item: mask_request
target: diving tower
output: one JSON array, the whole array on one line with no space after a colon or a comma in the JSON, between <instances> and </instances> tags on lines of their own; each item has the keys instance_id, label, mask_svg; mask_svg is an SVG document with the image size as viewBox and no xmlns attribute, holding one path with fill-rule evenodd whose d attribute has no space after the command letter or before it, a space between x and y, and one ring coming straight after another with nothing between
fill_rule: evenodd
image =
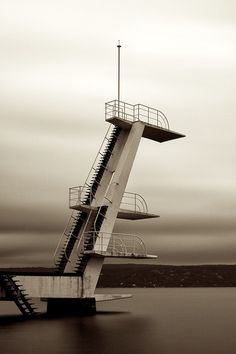
<instances>
[{"instance_id":1,"label":"diving tower","mask_svg":"<svg viewBox=\"0 0 236 354\"><path fill-rule=\"evenodd\" d=\"M184 135L171 130L166 116L159 110L139 104L132 105L118 100L113 100L105 104L105 119L109 126L84 185L69 188L69 207L72 211L71 215L54 253L55 271L49 274L0 274L0 299L14 301L22 313L26 316L31 316L37 313L29 298L39 298L48 302L48 313L77 312L94 312L96 308L96 301L109 300L128 297L130 295L121 295L95 294L96 287L105 257L140 259L156 258L156 256L148 254L144 240L141 236L135 235L114 233L113 229L117 218L133 220L137 220L160 217L159 215L150 213L146 202L140 194L126 191L126 187L135 157L142 137L161 143L184 137Z\"/></svg>"},{"instance_id":2,"label":"diving tower","mask_svg":"<svg viewBox=\"0 0 236 354\"><path fill-rule=\"evenodd\" d=\"M114 233L115 222L118 218L132 221L159 217L159 215L150 213L145 199L138 193L132 193L125 190L141 139L145 138L161 143L184 137L184 135L171 130L166 116L160 110L140 104L130 104L120 100L120 42L118 46L118 99L105 103L105 119L109 126L101 145L86 179L82 186L77 186L69 188L69 206L71 214L53 255L55 267L54 271L41 273L23 272L8 272L0 271L0 301L14 301L23 315L27 317L36 316L38 312L33 303L33 299L37 298L47 302L47 313L55 315L68 313L79 314L92 314L96 312L96 302L100 301L122 299L132 296L127 294L96 294L96 288L105 257L109 257L133 259L150 259L158 257L148 253L142 235Z\"/></svg>"}]
</instances>

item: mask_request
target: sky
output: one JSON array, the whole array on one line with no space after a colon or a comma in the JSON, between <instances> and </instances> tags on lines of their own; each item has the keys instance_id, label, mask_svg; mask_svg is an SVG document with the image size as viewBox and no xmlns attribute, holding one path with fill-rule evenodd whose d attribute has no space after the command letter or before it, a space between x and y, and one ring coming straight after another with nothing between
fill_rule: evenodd
<instances>
[{"instance_id":1,"label":"sky","mask_svg":"<svg viewBox=\"0 0 236 354\"><path fill-rule=\"evenodd\" d=\"M236 80L236 3L232 0L217 0L123 1L25 0L1 1L0 8L0 107L1 125L0 254L1 266L37 265L51 266L53 262L53 252L70 215L68 204L68 188L84 183L108 126L104 116L104 103L117 98L117 41L121 40L121 100L132 104L140 103L163 111L168 119L172 130L185 134L186 138L160 144L146 139L142 139L126 191L140 193L148 203L149 211L162 215L159 219L131 222L117 221L115 231L138 233L146 241L150 253L158 253L160 263L236 263L236 257L236 166L235 161L236 141L235 102Z\"/></svg>"}]
</instances>

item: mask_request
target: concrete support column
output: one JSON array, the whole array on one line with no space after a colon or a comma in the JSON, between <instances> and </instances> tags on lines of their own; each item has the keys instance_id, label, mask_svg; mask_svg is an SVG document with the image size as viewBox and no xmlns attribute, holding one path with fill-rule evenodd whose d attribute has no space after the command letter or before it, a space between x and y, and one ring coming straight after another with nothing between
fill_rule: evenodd
<instances>
[{"instance_id":1,"label":"concrete support column","mask_svg":"<svg viewBox=\"0 0 236 354\"><path fill-rule=\"evenodd\" d=\"M110 240L109 236L112 233L119 208L128 180L139 145L145 125L144 123L138 121L133 124L126 142L120 157L116 156L119 160L116 169L106 194L106 203L108 207L105 219L103 222L100 233L106 234L106 240L102 246L102 250L106 251L108 245ZM105 257L91 257L84 272L83 281L83 297L91 297L93 296L103 263ZM101 242L98 238L94 248L101 251Z\"/></svg>"},{"instance_id":2,"label":"concrete support column","mask_svg":"<svg viewBox=\"0 0 236 354\"><path fill-rule=\"evenodd\" d=\"M48 299L47 302L47 311L48 315L55 316L70 315L94 315L96 312L96 303L95 298L81 298L73 299L59 298L57 298L52 299Z\"/></svg>"},{"instance_id":3,"label":"concrete support column","mask_svg":"<svg viewBox=\"0 0 236 354\"><path fill-rule=\"evenodd\" d=\"M98 187L94 200L92 202L92 207L96 207L100 206L104 199L104 197L111 179L119 161L119 159L122 154L123 149L127 140L128 135L129 131L122 130L115 145L111 156L107 165L107 169L105 170L99 186ZM78 258L79 254L79 246L81 238L82 233L90 230L93 222L93 217L91 213L88 217L84 223L83 227L81 229L74 246L69 258L69 262L67 262L65 269L65 273L74 272ZM87 224L86 229L85 224Z\"/></svg>"},{"instance_id":4,"label":"concrete support column","mask_svg":"<svg viewBox=\"0 0 236 354\"><path fill-rule=\"evenodd\" d=\"M114 171L116 171L117 165L118 163L128 137L129 131L123 130L122 130L115 145L111 156L107 165L107 169L104 173L99 186L96 193L94 201L92 202L92 206L100 206L103 201L105 195L110 182L113 176Z\"/></svg>"}]
</instances>

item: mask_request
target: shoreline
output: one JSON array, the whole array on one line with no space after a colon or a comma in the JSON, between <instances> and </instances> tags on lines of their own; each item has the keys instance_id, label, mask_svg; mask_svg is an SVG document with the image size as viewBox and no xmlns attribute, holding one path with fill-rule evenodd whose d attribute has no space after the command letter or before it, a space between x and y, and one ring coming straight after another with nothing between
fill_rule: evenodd
<instances>
[{"instance_id":1,"label":"shoreline","mask_svg":"<svg viewBox=\"0 0 236 354\"><path fill-rule=\"evenodd\" d=\"M147 287L151 288L168 287L236 287L236 265L181 265L177 266L169 265L137 265L137 264L114 265L109 264L103 267L101 275L98 283L98 287L119 287L123 288L128 287Z\"/></svg>"},{"instance_id":2,"label":"shoreline","mask_svg":"<svg viewBox=\"0 0 236 354\"><path fill-rule=\"evenodd\" d=\"M135 264L132 263L128 264L104 264L97 286L99 288L105 287L108 288L130 288L134 287L145 288L176 287L236 287L236 264L230 265L221 264L219 265L214 264L206 265L163 265ZM25 273L31 275L44 275L48 274L53 275L57 274L53 268L36 267L32 268L26 267L16 268L0 268L0 273L4 274L5 273L14 274Z\"/></svg>"}]
</instances>

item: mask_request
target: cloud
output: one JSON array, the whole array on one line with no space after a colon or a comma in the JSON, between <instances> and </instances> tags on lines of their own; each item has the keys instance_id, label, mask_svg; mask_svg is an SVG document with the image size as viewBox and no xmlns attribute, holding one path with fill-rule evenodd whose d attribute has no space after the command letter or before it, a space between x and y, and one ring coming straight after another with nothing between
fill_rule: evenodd
<instances>
[{"instance_id":1,"label":"cloud","mask_svg":"<svg viewBox=\"0 0 236 354\"><path fill-rule=\"evenodd\" d=\"M236 53L234 43L236 27L234 23L235 3L231 1L190 1L170 2L150 1L138 4L133 1L115 3L104 0L94 4L92 13L89 3L80 4L75 1L43 1L34 3L26 0L20 3L16 1L6 2L2 5L4 16L0 22L1 50L0 61L4 70L1 76L0 90L1 138L1 169L0 230L19 233L31 231L56 233L63 229L70 214L68 207L68 187L84 183L107 128L104 118L104 102L117 96L117 60L116 43L119 38L122 42L121 63L121 96L124 101L146 104L164 111L170 122L171 129L184 133L187 138L161 144L146 140L142 141L136 158L127 189L142 194L147 201L151 212L161 213L161 220L118 224L117 229L143 232L151 238L154 233L166 235L174 233L178 236L198 233L202 235L231 234L235 228L235 164L236 134L234 113L235 109L235 59ZM27 236L16 249L34 250L34 246L27 249L31 236ZM39 250L38 257L43 257Z\"/></svg>"}]
</instances>

